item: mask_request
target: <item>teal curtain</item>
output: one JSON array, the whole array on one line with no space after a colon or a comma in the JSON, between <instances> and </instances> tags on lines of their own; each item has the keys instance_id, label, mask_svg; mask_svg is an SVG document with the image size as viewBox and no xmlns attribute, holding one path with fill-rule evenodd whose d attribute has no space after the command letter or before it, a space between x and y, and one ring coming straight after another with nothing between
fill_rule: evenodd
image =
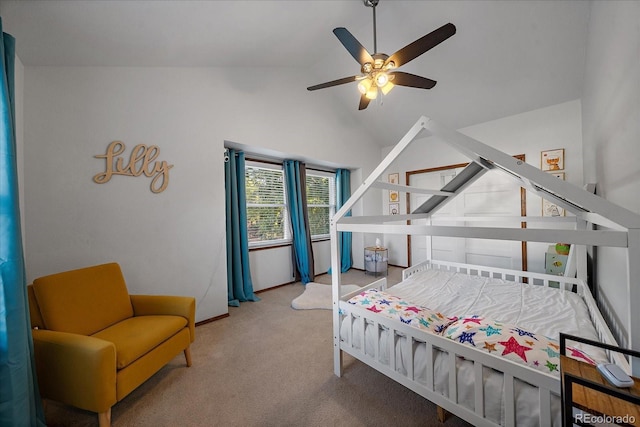
<instances>
[{"instance_id":1,"label":"teal curtain","mask_svg":"<svg viewBox=\"0 0 640 427\"><path fill-rule=\"evenodd\" d=\"M250 270L249 258L247 224L245 174L245 161L244 152L229 149L225 158L225 182L226 230L227 266L228 306L239 306L240 302L261 300L254 293Z\"/></svg>"},{"instance_id":2,"label":"teal curtain","mask_svg":"<svg viewBox=\"0 0 640 427\"><path fill-rule=\"evenodd\" d=\"M19 205L15 129L15 100L14 85L15 39L2 31L2 22L0 18L0 30L2 57L0 92L0 112L1 116L0 139L0 426L44 426L45 422L37 384L30 323L22 244Z\"/></svg>"},{"instance_id":3,"label":"teal curtain","mask_svg":"<svg viewBox=\"0 0 640 427\"><path fill-rule=\"evenodd\" d=\"M295 278L305 284L314 280L314 263L310 229L308 222L308 214L306 190L306 168L304 164L298 161L292 160L285 160L283 163L287 201L291 226L293 245L293 257Z\"/></svg>"},{"instance_id":4,"label":"teal curtain","mask_svg":"<svg viewBox=\"0 0 640 427\"><path fill-rule=\"evenodd\" d=\"M337 210L341 208L351 196L350 171L347 169L338 169L336 172L336 185L337 189L336 194L336 204ZM339 246L341 257L341 272L344 273L348 271L352 266L352 232L339 232ZM351 216L351 211L348 211L345 216Z\"/></svg>"}]
</instances>

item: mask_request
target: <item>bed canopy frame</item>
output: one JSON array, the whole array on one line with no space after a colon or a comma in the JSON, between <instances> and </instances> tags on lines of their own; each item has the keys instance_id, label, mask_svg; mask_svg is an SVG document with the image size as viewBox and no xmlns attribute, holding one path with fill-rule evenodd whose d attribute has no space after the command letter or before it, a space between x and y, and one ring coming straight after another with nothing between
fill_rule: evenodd
<instances>
[{"instance_id":1,"label":"bed canopy frame","mask_svg":"<svg viewBox=\"0 0 640 427\"><path fill-rule=\"evenodd\" d=\"M463 134L445 127L432 119L422 116L418 120L333 217L331 224L331 271L340 271L340 256L338 244L338 232L349 232L436 236L542 242L569 242L575 254L576 265L571 267L580 279L587 280L587 246L617 247L626 249L626 273L628 298L626 332L627 347L640 351L640 289L637 279L640 275L640 215L610 202L586 190L559 179L526 163ZM560 219L574 222L574 229L479 227L471 227L431 224L432 215L489 170L500 170L521 186L569 211L576 216ZM380 180L388 167L418 137L423 138L430 137L446 143L468 157L471 161L460 173L442 188L438 190L420 188L388 183ZM370 188L376 188L411 193L430 194L430 198L412 212L405 215L345 216ZM338 307L341 280L339 274L333 274L332 279L333 294L334 350L334 372L339 377L342 373L342 353L340 347L340 321ZM508 217L519 222L554 222L561 218L523 217ZM631 359L632 374L640 377L640 359ZM424 219L427 224L398 224L397 221Z\"/></svg>"}]
</instances>

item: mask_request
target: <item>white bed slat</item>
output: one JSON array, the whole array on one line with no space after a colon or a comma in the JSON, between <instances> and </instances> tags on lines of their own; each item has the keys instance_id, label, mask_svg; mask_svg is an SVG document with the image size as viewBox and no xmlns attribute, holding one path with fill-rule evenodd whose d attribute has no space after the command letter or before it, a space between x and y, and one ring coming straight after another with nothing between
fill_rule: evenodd
<instances>
[{"instance_id":1,"label":"white bed slat","mask_svg":"<svg viewBox=\"0 0 640 427\"><path fill-rule=\"evenodd\" d=\"M366 328L366 322L364 316L360 316L356 319L360 324L359 330L361 331L360 338L360 350L364 356L365 354L366 356L366 331L365 326Z\"/></svg>"},{"instance_id":2,"label":"white bed slat","mask_svg":"<svg viewBox=\"0 0 640 427\"><path fill-rule=\"evenodd\" d=\"M406 352L407 356L407 360L405 364L407 368L407 376L411 381L415 381L414 372L414 363L413 338L410 336L406 336L406 346L407 350Z\"/></svg>"},{"instance_id":3,"label":"white bed slat","mask_svg":"<svg viewBox=\"0 0 640 427\"><path fill-rule=\"evenodd\" d=\"M474 383L475 407L475 413L484 418L484 393L483 370L483 365L478 361L474 361L474 369L475 379Z\"/></svg>"},{"instance_id":4,"label":"white bed slat","mask_svg":"<svg viewBox=\"0 0 640 427\"><path fill-rule=\"evenodd\" d=\"M397 335L396 330L390 327L389 332L389 338L387 342L389 346L389 367L392 371L397 372L395 349L396 345Z\"/></svg>"},{"instance_id":5,"label":"white bed slat","mask_svg":"<svg viewBox=\"0 0 640 427\"><path fill-rule=\"evenodd\" d=\"M349 312L345 312L343 320L342 318L342 322L348 322L347 325L348 325L347 330L347 342L349 346L353 346L353 317L351 313Z\"/></svg>"},{"instance_id":6,"label":"white bed slat","mask_svg":"<svg viewBox=\"0 0 640 427\"><path fill-rule=\"evenodd\" d=\"M549 390L544 388L539 388L539 399L540 405L539 420L539 424L541 427L550 426L552 421L551 416L551 394Z\"/></svg>"},{"instance_id":7,"label":"white bed slat","mask_svg":"<svg viewBox=\"0 0 640 427\"><path fill-rule=\"evenodd\" d=\"M449 351L448 355L449 377L449 399L453 401L454 403L458 404L457 381L456 356L455 352Z\"/></svg>"},{"instance_id":8,"label":"white bed slat","mask_svg":"<svg viewBox=\"0 0 640 427\"><path fill-rule=\"evenodd\" d=\"M434 351L432 343L425 343L426 351L425 355L426 357L426 385L428 390L433 391L434 389L434 362L433 353Z\"/></svg>"},{"instance_id":9,"label":"white bed slat","mask_svg":"<svg viewBox=\"0 0 640 427\"><path fill-rule=\"evenodd\" d=\"M374 323L373 327L375 327L374 344L375 342L374 355L374 359L378 362L380 362L380 353L379 349L380 333L380 324L376 321L374 321Z\"/></svg>"},{"instance_id":10,"label":"white bed slat","mask_svg":"<svg viewBox=\"0 0 640 427\"><path fill-rule=\"evenodd\" d=\"M515 426L515 411L514 388L514 376L506 373L504 375L504 390L505 412L505 425L509 427L510 426Z\"/></svg>"}]
</instances>

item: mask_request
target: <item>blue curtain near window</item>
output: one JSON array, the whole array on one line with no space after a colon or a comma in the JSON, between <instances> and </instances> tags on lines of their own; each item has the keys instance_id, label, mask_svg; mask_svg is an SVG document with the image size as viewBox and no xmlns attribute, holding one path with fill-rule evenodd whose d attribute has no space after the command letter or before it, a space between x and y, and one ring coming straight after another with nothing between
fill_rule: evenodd
<instances>
[{"instance_id":1,"label":"blue curtain near window","mask_svg":"<svg viewBox=\"0 0 640 427\"><path fill-rule=\"evenodd\" d=\"M351 196L350 173L349 169L338 169L336 172L336 185L337 189L336 194L336 204L337 210L341 208ZM352 232L338 232L339 246L341 257L341 272L344 273L348 271L352 266ZM351 216L351 211L348 211L345 216Z\"/></svg>"},{"instance_id":2,"label":"blue curtain near window","mask_svg":"<svg viewBox=\"0 0 640 427\"><path fill-rule=\"evenodd\" d=\"M291 225L293 245L293 255L295 275L296 280L301 281L304 285L314 280L314 263L308 215L306 189L306 168L304 164L298 161L290 160L285 160L283 164L285 180L285 185Z\"/></svg>"},{"instance_id":3,"label":"blue curtain near window","mask_svg":"<svg viewBox=\"0 0 640 427\"><path fill-rule=\"evenodd\" d=\"M2 64L0 72L0 112L1 116L0 139L0 426L45 426L44 417L36 379L30 323L22 244L19 204L15 131L14 65L15 61L15 38L2 32L2 23L0 19L0 36L2 40L0 44Z\"/></svg>"},{"instance_id":4,"label":"blue curtain near window","mask_svg":"<svg viewBox=\"0 0 640 427\"><path fill-rule=\"evenodd\" d=\"M250 270L249 259L247 223L245 183L245 160L244 153L229 149L225 161L225 181L226 195L225 199L226 211L226 237L227 261L228 305L238 307L240 302L261 300L254 293Z\"/></svg>"}]
</instances>

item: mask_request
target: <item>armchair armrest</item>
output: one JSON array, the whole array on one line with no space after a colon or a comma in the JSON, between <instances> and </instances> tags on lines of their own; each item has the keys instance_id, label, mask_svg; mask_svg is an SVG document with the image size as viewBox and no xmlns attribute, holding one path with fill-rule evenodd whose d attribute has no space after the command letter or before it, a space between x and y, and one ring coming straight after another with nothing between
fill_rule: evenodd
<instances>
[{"instance_id":1,"label":"armchair armrest","mask_svg":"<svg viewBox=\"0 0 640 427\"><path fill-rule=\"evenodd\" d=\"M62 332L39 329L33 329L32 332L37 373L40 391L43 398L48 398L75 406L84 409L97 412L104 412L117 402L116 393L116 350L113 343L94 337Z\"/></svg>"},{"instance_id":2,"label":"armchair armrest","mask_svg":"<svg viewBox=\"0 0 640 427\"><path fill-rule=\"evenodd\" d=\"M191 297L179 296L149 295L130 295L132 305L134 312L134 316L153 315L172 315L181 316L187 319L190 332L190 341L193 342L195 338L195 298Z\"/></svg>"}]
</instances>

